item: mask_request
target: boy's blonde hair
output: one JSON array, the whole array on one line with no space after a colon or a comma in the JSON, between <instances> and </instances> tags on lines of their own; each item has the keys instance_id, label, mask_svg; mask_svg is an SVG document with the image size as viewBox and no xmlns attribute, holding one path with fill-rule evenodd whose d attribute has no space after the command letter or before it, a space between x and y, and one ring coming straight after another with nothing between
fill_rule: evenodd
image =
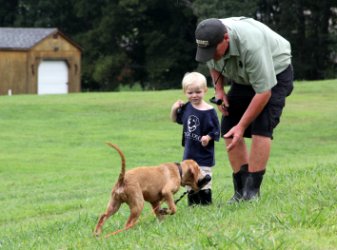
<instances>
[{"instance_id":1,"label":"boy's blonde hair","mask_svg":"<svg viewBox=\"0 0 337 250\"><path fill-rule=\"evenodd\" d=\"M206 92L207 88L207 82L206 77L202 74L198 72L189 72L185 74L182 80L182 87L184 92L186 91L187 87L193 84L199 86L197 87L203 88Z\"/></svg>"}]
</instances>

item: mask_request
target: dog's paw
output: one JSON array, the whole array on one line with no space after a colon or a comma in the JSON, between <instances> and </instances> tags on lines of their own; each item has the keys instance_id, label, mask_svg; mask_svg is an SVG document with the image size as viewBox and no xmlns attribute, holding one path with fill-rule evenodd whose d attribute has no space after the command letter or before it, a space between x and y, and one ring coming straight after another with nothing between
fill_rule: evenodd
<instances>
[{"instance_id":1,"label":"dog's paw","mask_svg":"<svg viewBox=\"0 0 337 250\"><path fill-rule=\"evenodd\" d=\"M168 208L162 208L159 210L159 214L162 215L167 215L168 213Z\"/></svg>"}]
</instances>

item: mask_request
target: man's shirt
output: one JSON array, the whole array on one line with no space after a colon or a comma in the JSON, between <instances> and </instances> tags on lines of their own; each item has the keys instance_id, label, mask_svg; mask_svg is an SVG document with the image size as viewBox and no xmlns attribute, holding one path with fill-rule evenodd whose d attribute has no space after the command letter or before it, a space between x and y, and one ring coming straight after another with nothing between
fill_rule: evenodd
<instances>
[{"instance_id":1,"label":"man's shirt","mask_svg":"<svg viewBox=\"0 0 337 250\"><path fill-rule=\"evenodd\" d=\"M223 57L218 61L210 60L207 64L209 68L214 69L220 72L224 69L222 74L227 78L239 84L247 85L251 85L257 94L270 89L277 84L276 76L287 68L291 63L291 47L288 41L265 25L251 18L241 17L231 17L233 18L220 19L227 28L229 36L229 49Z\"/></svg>"}]
</instances>

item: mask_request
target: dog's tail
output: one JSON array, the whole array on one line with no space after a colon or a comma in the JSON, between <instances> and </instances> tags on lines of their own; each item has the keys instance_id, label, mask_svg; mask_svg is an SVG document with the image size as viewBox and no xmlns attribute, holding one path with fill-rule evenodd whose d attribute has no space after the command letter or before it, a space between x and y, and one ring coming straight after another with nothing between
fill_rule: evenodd
<instances>
[{"instance_id":1,"label":"dog's tail","mask_svg":"<svg viewBox=\"0 0 337 250\"><path fill-rule=\"evenodd\" d=\"M118 146L109 142L107 142L107 145L115 149L119 154L121 158L121 171L118 179L118 183L123 183L126 169L125 158L124 154L123 153L118 147Z\"/></svg>"}]
</instances>

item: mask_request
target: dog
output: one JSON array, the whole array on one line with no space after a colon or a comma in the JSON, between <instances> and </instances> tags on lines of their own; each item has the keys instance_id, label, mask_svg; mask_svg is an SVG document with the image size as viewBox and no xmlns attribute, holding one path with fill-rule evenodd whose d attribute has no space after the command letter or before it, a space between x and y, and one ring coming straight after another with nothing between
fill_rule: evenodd
<instances>
[{"instance_id":1,"label":"dog","mask_svg":"<svg viewBox=\"0 0 337 250\"><path fill-rule=\"evenodd\" d=\"M140 167L126 171L125 157L122 151L114 144L108 142L107 144L118 152L121 158L121 171L118 179L112 190L110 201L108 203L106 211L101 215L95 228L94 234L97 236L101 234L103 225L108 218L117 212L122 203L126 203L130 209L130 215L125 225L124 229L128 229L134 226L140 216L144 206L144 200L150 203L157 218L161 220L166 215L172 215L176 213L176 207L173 196L179 190L180 186L188 185L195 191L199 191L210 179L210 175L204 176L201 171L198 164L193 160L185 160L180 163L165 163L158 166L148 167ZM168 208L161 208L161 201L166 201Z\"/></svg>"}]
</instances>

